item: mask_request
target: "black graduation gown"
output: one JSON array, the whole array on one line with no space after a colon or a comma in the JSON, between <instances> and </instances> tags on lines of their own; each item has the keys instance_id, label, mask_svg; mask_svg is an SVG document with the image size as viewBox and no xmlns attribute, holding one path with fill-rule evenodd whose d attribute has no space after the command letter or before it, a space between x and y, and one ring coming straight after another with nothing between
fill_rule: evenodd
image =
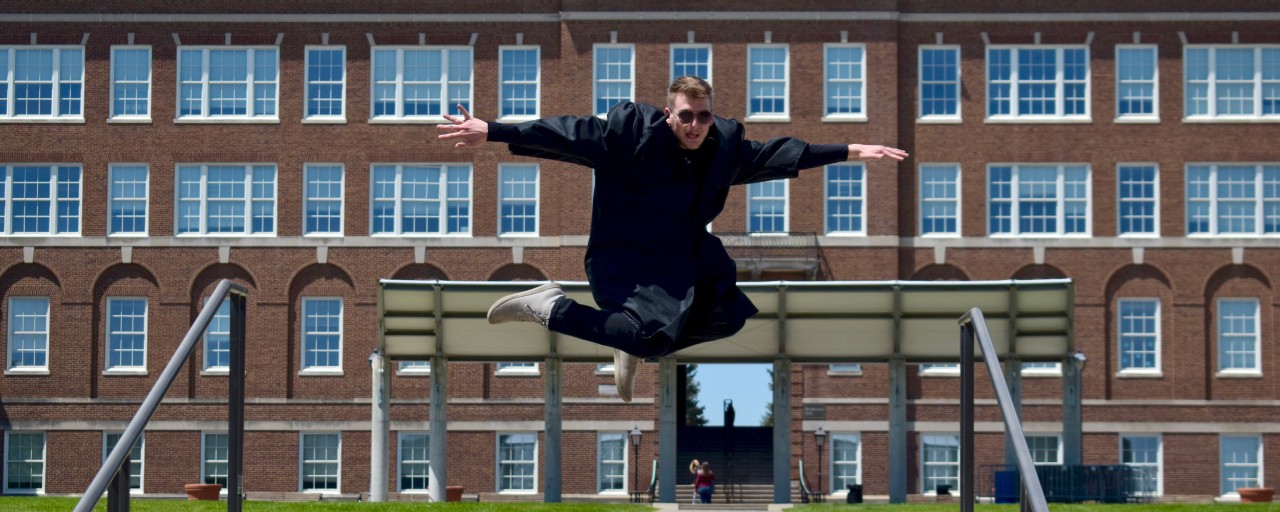
<instances>
[{"instance_id":1,"label":"black graduation gown","mask_svg":"<svg viewBox=\"0 0 1280 512\"><path fill-rule=\"evenodd\" d=\"M615 105L604 120L595 116L546 118L516 125L490 124L489 140L508 143L512 154L551 159L594 168L595 182L590 236L584 265L595 300L602 309L631 311L640 323L641 335L646 338L660 332L677 341L673 351L693 343L729 336L758 311L736 285L736 266L717 237L706 232L706 226L722 211L730 186L797 176L801 163L813 167L845 160L847 153L842 146L813 146L826 149L809 155L810 144L791 138L776 138L763 143L744 139L744 126L735 120L716 117L703 148L714 153L707 168L696 170L687 162L661 108L628 102ZM690 330L729 330L713 337L680 342L687 323Z\"/></svg>"}]
</instances>

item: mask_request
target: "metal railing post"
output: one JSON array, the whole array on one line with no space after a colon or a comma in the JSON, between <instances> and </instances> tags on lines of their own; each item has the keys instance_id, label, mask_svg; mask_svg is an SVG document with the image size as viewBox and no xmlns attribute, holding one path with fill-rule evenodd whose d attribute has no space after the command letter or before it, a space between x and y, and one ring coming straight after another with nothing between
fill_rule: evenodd
<instances>
[{"instance_id":1,"label":"metal railing post","mask_svg":"<svg viewBox=\"0 0 1280 512\"><path fill-rule=\"evenodd\" d=\"M1048 508L1025 437L1017 411L1015 407L982 313L978 308L972 308L959 319L961 330L962 388L973 376L964 377L965 370L972 370L973 342L977 342L994 389L1003 420L1012 440L1023 491L1022 508L1035 512L1048 512ZM969 400L961 399L962 416L961 429L969 428L968 436L962 434L962 459L965 455L964 444L971 444L973 435L972 398L971 394ZM966 469L972 473L972 459L966 464L961 462L962 479ZM969 367L963 366L967 354ZM967 407L971 410L967 413L963 410ZM972 446L968 452L972 455Z\"/></svg>"},{"instance_id":2,"label":"metal railing post","mask_svg":"<svg viewBox=\"0 0 1280 512\"><path fill-rule=\"evenodd\" d=\"M228 512L241 512L244 493L243 480L244 445L244 428L246 336L246 303L245 296L240 294L232 294L230 298L230 343L228 419L229 424L228 445L229 450L228 469L228 486L227 490Z\"/></svg>"},{"instance_id":3,"label":"metal railing post","mask_svg":"<svg viewBox=\"0 0 1280 512\"><path fill-rule=\"evenodd\" d=\"M961 407L960 422L961 437L960 456L960 483L959 487L961 512L974 512L974 478L975 464L974 449L975 445L974 418L975 399L974 394L974 333L971 325L961 325L960 363L961 374L960 385L960 403Z\"/></svg>"},{"instance_id":4,"label":"metal railing post","mask_svg":"<svg viewBox=\"0 0 1280 512\"><path fill-rule=\"evenodd\" d=\"M110 483L107 490L107 506L108 512L129 512L130 487L130 478L131 462L127 458L115 474Z\"/></svg>"},{"instance_id":5,"label":"metal railing post","mask_svg":"<svg viewBox=\"0 0 1280 512\"><path fill-rule=\"evenodd\" d=\"M133 447L139 440L145 427L203 334L223 300L231 293L240 300L238 307L232 302L234 308L238 308L239 314L232 317L232 330L237 330L235 318L239 317L239 344L233 332L230 346L233 362L238 349L240 355L239 378L235 377L236 373L233 366L231 381L240 387L239 412L233 417L229 417L229 431L243 433L243 378L244 334L243 319L245 310L244 299L247 292L243 286L226 279L220 281L144 400L75 507L74 512L91 512L123 464L127 465ZM242 464L242 452L232 447L229 462L236 461ZM229 510L240 511L240 500L229 497ZM124 485L125 493L116 493L127 503L128 497L127 476ZM235 509L230 508L234 502Z\"/></svg>"}]
</instances>

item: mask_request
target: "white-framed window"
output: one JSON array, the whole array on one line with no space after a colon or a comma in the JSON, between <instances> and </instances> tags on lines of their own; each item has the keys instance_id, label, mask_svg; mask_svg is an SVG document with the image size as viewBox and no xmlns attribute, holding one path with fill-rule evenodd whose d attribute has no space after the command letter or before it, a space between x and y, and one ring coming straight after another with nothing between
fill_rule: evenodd
<instances>
[{"instance_id":1,"label":"white-framed window","mask_svg":"<svg viewBox=\"0 0 1280 512\"><path fill-rule=\"evenodd\" d=\"M609 374L611 375L614 371L615 367L613 363L596 363L595 374Z\"/></svg>"},{"instance_id":2,"label":"white-framed window","mask_svg":"<svg viewBox=\"0 0 1280 512\"><path fill-rule=\"evenodd\" d=\"M304 120L322 120L345 121L346 73L346 46L310 46L305 47L305 59Z\"/></svg>"},{"instance_id":3,"label":"white-framed window","mask_svg":"<svg viewBox=\"0 0 1280 512\"><path fill-rule=\"evenodd\" d=\"M689 43L685 44L670 44L670 83L680 76L697 76L712 84L712 58L713 54L712 45L708 44L700 44Z\"/></svg>"},{"instance_id":4,"label":"white-framed window","mask_svg":"<svg viewBox=\"0 0 1280 512\"><path fill-rule=\"evenodd\" d=\"M1261 372L1259 299L1250 298L1225 298L1217 300L1218 368L1219 374L1257 374Z\"/></svg>"},{"instance_id":5,"label":"white-framed window","mask_svg":"<svg viewBox=\"0 0 1280 512\"><path fill-rule=\"evenodd\" d=\"M750 44L747 51L747 120L789 120L789 46L785 44Z\"/></svg>"},{"instance_id":6,"label":"white-framed window","mask_svg":"<svg viewBox=\"0 0 1280 512\"><path fill-rule=\"evenodd\" d=\"M465 46L450 47L376 47L372 50L373 58L372 69L371 120L403 121L408 120L424 120L430 122L444 122L443 114L450 113L460 104L473 114L473 49Z\"/></svg>"},{"instance_id":7,"label":"white-framed window","mask_svg":"<svg viewBox=\"0 0 1280 512\"><path fill-rule=\"evenodd\" d=\"M540 371L538 363L530 362L498 362L495 367L495 375L539 375Z\"/></svg>"},{"instance_id":8,"label":"white-framed window","mask_svg":"<svg viewBox=\"0 0 1280 512\"><path fill-rule=\"evenodd\" d=\"M471 164L377 164L372 167L372 185L371 232L375 235L456 235L469 236L471 231Z\"/></svg>"},{"instance_id":9,"label":"white-framed window","mask_svg":"<svg viewBox=\"0 0 1280 512\"><path fill-rule=\"evenodd\" d=\"M151 89L152 71L150 46L126 45L116 45L111 47L111 97L110 116L112 120L151 121Z\"/></svg>"},{"instance_id":10,"label":"white-framed window","mask_svg":"<svg viewBox=\"0 0 1280 512\"><path fill-rule=\"evenodd\" d=\"M244 120L255 119L278 121L279 77L279 49L275 47L211 47L179 46L178 51L178 120Z\"/></svg>"},{"instance_id":11,"label":"white-framed window","mask_svg":"<svg viewBox=\"0 0 1280 512\"><path fill-rule=\"evenodd\" d=\"M824 48L824 120L846 120L861 121L867 119L866 104L867 93L866 66L866 49L863 43L825 43Z\"/></svg>"},{"instance_id":12,"label":"white-framed window","mask_svg":"<svg viewBox=\"0 0 1280 512\"><path fill-rule=\"evenodd\" d=\"M1058 435L1038 435L1027 435L1025 438L1032 457L1034 465L1058 465L1062 463L1061 437Z\"/></svg>"},{"instance_id":13,"label":"white-framed window","mask_svg":"<svg viewBox=\"0 0 1280 512\"><path fill-rule=\"evenodd\" d=\"M833 375L860 375L862 372L862 368L860 363L834 363L828 365L828 374Z\"/></svg>"},{"instance_id":14,"label":"white-framed window","mask_svg":"<svg viewBox=\"0 0 1280 512\"><path fill-rule=\"evenodd\" d=\"M540 115L540 70L540 46L499 46L499 121L517 121L537 119Z\"/></svg>"},{"instance_id":15,"label":"white-framed window","mask_svg":"<svg viewBox=\"0 0 1280 512\"><path fill-rule=\"evenodd\" d=\"M177 201L175 229L178 236L234 235L275 235L277 170L275 164L178 164L177 169Z\"/></svg>"},{"instance_id":16,"label":"white-framed window","mask_svg":"<svg viewBox=\"0 0 1280 512\"><path fill-rule=\"evenodd\" d=\"M431 361L400 361L398 364L398 371L401 374L416 375L429 375L431 370Z\"/></svg>"},{"instance_id":17,"label":"white-framed window","mask_svg":"<svg viewBox=\"0 0 1280 512\"><path fill-rule=\"evenodd\" d=\"M1220 494L1238 496L1237 488L1254 488L1263 486L1262 438L1258 435L1221 435L1220 440Z\"/></svg>"},{"instance_id":18,"label":"white-framed window","mask_svg":"<svg viewBox=\"0 0 1280 512\"><path fill-rule=\"evenodd\" d=\"M928 164L920 166L919 178L920 196L920 236L943 236L952 237L961 235L960 167L958 164Z\"/></svg>"},{"instance_id":19,"label":"white-framed window","mask_svg":"<svg viewBox=\"0 0 1280 512\"><path fill-rule=\"evenodd\" d=\"M5 431L5 477L3 490L5 494L44 494L45 486L46 438L44 432Z\"/></svg>"},{"instance_id":20,"label":"white-framed window","mask_svg":"<svg viewBox=\"0 0 1280 512\"><path fill-rule=\"evenodd\" d=\"M1161 324L1160 317L1161 309L1159 299L1147 298L1125 298L1117 301L1117 338L1119 343L1118 352L1119 374L1159 374L1161 370Z\"/></svg>"},{"instance_id":21,"label":"white-framed window","mask_svg":"<svg viewBox=\"0 0 1280 512\"><path fill-rule=\"evenodd\" d=\"M1023 362L1021 365L1021 375L1034 377L1041 376L1061 376L1061 362Z\"/></svg>"},{"instance_id":22,"label":"white-framed window","mask_svg":"<svg viewBox=\"0 0 1280 512\"><path fill-rule=\"evenodd\" d=\"M993 164L988 167L988 200L989 234L993 236L1014 236L1033 237L1056 236L1089 236L1091 232L1091 194L1090 167L1085 164Z\"/></svg>"},{"instance_id":23,"label":"white-framed window","mask_svg":"<svg viewBox=\"0 0 1280 512\"><path fill-rule=\"evenodd\" d=\"M594 44L593 49L593 109L596 116L604 116L613 105L633 100L635 96L635 48L633 44Z\"/></svg>"},{"instance_id":24,"label":"white-framed window","mask_svg":"<svg viewBox=\"0 0 1280 512\"><path fill-rule=\"evenodd\" d=\"M1280 234L1280 164L1188 164L1186 168L1187 218L1187 232L1189 236L1202 235L1222 236L1272 236Z\"/></svg>"},{"instance_id":25,"label":"white-framed window","mask_svg":"<svg viewBox=\"0 0 1280 512\"><path fill-rule=\"evenodd\" d=\"M961 86L960 47L956 45L921 45L919 49L919 119L923 121L939 120L944 121L959 121L961 117L961 104L960 100Z\"/></svg>"},{"instance_id":26,"label":"white-framed window","mask_svg":"<svg viewBox=\"0 0 1280 512\"><path fill-rule=\"evenodd\" d=\"M340 493L341 433L300 433L299 473L299 492Z\"/></svg>"},{"instance_id":27,"label":"white-framed window","mask_svg":"<svg viewBox=\"0 0 1280 512\"><path fill-rule=\"evenodd\" d=\"M829 452L831 457L830 464L830 489L821 491L827 493L847 490L849 485L861 484L861 450L860 433L832 433L830 437L831 446Z\"/></svg>"},{"instance_id":28,"label":"white-framed window","mask_svg":"<svg viewBox=\"0 0 1280 512\"><path fill-rule=\"evenodd\" d=\"M29 119L36 120L53 120L58 119L83 120L84 46L0 46L0 122Z\"/></svg>"},{"instance_id":29,"label":"white-framed window","mask_svg":"<svg viewBox=\"0 0 1280 512\"><path fill-rule=\"evenodd\" d=\"M939 434L921 434L922 484L921 490L923 494L935 494L939 485L947 485L953 493L958 491L962 494L967 494L964 490L959 488L959 481L960 467L959 461L960 453L960 442L959 435Z\"/></svg>"},{"instance_id":30,"label":"white-framed window","mask_svg":"<svg viewBox=\"0 0 1280 512\"><path fill-rule=\"evenodd\" d=\"M408 493L425 493L429 490L430 462L430 432L399 432L398 437L398 464L397 473L399 482L398 487L399 492Z\"/></svg>"},{"instance_id":31,"label":"white-framed window","mask_svg":"<svg viewBox=\"0 0 1280 512\"><path fill-rule=\"evenodd\" d=\"M626 432L599 432L597 446L597 492L602 494L611 493L623 493L627 492L626 476L628 461L628 441Z\"/></svg>"},{"instance_id":32,"label":"white-framed window","mask_svg":"<svg viewBox=\"0 0 1280 512\"><path fill-rule=\"evenodd\" d=\"M304 200L304 235L343 235L344 192L344 166L340 164L314 164L304 164L305 195Z\"/></svg>"},{"instance_id":33,"label":"white-framed window","mask_svg":"<svg viewBox=\"0 0 1280 512\"><path fill-rule=\"evenodd\" d=\"M325 372L323 373L342 372L343 326L343 300L339 298L302 298L302 373Z\"/></svg>"},{"instance_id":34,"label":"white-framed window","mask_svg":"<svg viewBox=\"0 0 1280 512\"><path fill-rule=\"evenodd\" d=\"M1158 58L1158 45L1132 44L1130 45L1116 45L1116 117L1118 121L1137 120L1159 121Z\"/></svg>"},{"instance_id":35,"label":"white-framed window","mask_svg":"<svg viewBox=\"0 0 1280 512\"><path fill-rule=\"evenodd\" d=\"M229 373L230 355L230 308L231 304L229 300L224 300L218 307L206 328L203 341L203 372L208 373Z\"/></svg>"},{"instance_id":36,"label":"white-framed window","mask_svg":"<svg viewBox=\"0 0 1280 512\"><path fill-rule=\"evenodd\" d=\"M497 492L528 493L536 493L537 485L537 434L532 432L524 433L497 433Z\"/></svg>"},{"instance_id":37,"label":"white-framed window","mask_svg":"<svg viewBox=\"0 0 1280 512\"><path fill-rule=\"evenodd\" d=\"M1150 237L1159 235L1159 179L1158 165L1153 164L1121 164L1117 165L1118 235L1123 236L1137 236Z\"/></svg>"},{"instance_id":38,"label":"white-framed window","mask_svg":"<svg viewBox=\"0 0 1280 512\"><path fill-rule=\"evenodd\" d=\"M50 331L50 301L48 297L15 297L9 297L8 320L8 360L7 371L17 373L27 372L47 374L49 367L48 363Z\"/></svg>"},{"instance_id":39,"label":"white-framed window","mask_svg":"<svg viewBox=\"0 0 1280 512\"><path fill-rule=\"evenodd\" d=\"M1238 120L1280 120L1280 45L1186 45L1184 49L1184 61L1185 121L1205 120L1233 121Z\"/></svg>"},{"instance_id":40,"label":"white-framed window","mask_svg":"<svg viewBox=\"0 0 1280 512\"><path fill-rule=\"evenodd\" d=\"M108 201L109 219L108 234L114 236L148 236L149 176L149 165L143 164L109 164L109 175L110 185Z\"/></svg>"},{"instance_id":41,"label":"white-framed window","mask_svg":"<svg viewBox=\"0 0 1280 512\"><path fill-rule=\"evenodd\" d=\"M1047 45L1025 46L987 46L987 120L1051 121L1090 120L1089 51L1087 46L1053 46Z\"/></svg>"},{"instance_id":42,"label":"white-framed window","mask_svg":"<svg viewBox=\"0 0 1280 512\"><path fill-rule=\"evenodd\" d=\"M201 482L207 484L219 484L223 486L224 492L228 483L229 459L229 438L227 433L215 433L203 432L201 442Z\"/></svg>"},{"instance_id":43,"label":"white-framed window","mask_svg":"<svg viewBox=\"0 0 1280 512\"><path fill-rule=\"evenodd\" d=\"M105 368L107 373L145 373L147 369L147 336L148 302L146 298L128 297L108 297L107 302L107 326L106 361Z\"/></svg>"},{"instance_id":44,"label":"white-framed window","mask_svg":"<svg viewBox=\"0 0 1280 512\"><path fill-rule=\"evenodd\" d=\"M1134 468L1132 488L1140 495L1149 496L1163 495L1162 446L1162 437L1158 434L1120 434L1120 462L1124 465Z\"/></svg>"},{"instance_id":45,"label":"white-framed window","mask_svg":"<svg viewBox=\"0 0 1280 512\"><path fill-rule=\"evenodd\" d=\"M144 458L145 435L141 435L130 451L129 459L130 469L130 485L131 493L141 494L143 492ZM121 432L104 432L103 451L102 459L104 464L107 457L117 444L122 436Z\"/></svg>"},{"instance_id":46,"label":"white-framed window","mask_svg":"<svg viewBox=\"0 0 1280 512\"><path fill-rule=\"evenodd\" d=\"M0 224L0 235L34 236L57 236L62 235L79 236L81 227L81 196L82 170L80 165L66 164L13 164L0 166Z\"/></svg>"},{"instance_id":47,"label":"white-framed window","mask_svg":"<svg viewBox=\"0 0 1280 512\"><path fill-rule=\"evenodd\" d=\"M960 374L960 363L920 363L918 369L919 375L924 376L953 377L958 377Z\"/></svg>"},{"instance_id":48,"label":"white-framed window","mask_svg":"<svg viewBox=\"0 0 1280 512\"><path fill-rule=\"evenodd\" d=\"M748 231L753 234L784 233L789 230L788 201L788 180L779 179L765 182L752 183L748 185L747 194L747 221Z\"/></svg>"},{"instance_id":49,"label":"white-framed window","mask_svg":"<svg viewBox=\"0 0 1280 512\"><path fill-rule=\"evenodd\" d=\"M537 235L539 231L539 166L535 164L499 164L499 218L498 235Z\"/></svg>"},{"instance_id":50,"label":"white-framed window","mask_svg":"<svg viewBox=\"0 0 1280 512\"><path fill-rule=\"evenodd\" d=\"M866 198L865 167L862 163L828 165L825 169L826 175L825 200L826 234L831 235L866 235L866 219L867 203ZM767 183L781 183L779 181Z\"/></svg>"}]
</instances>

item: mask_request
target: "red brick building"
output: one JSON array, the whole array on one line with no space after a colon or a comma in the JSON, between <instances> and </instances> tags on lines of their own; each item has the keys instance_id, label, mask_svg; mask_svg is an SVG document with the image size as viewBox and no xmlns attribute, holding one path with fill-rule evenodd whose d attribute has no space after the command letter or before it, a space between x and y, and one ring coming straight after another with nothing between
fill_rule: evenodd
<instances>
[{"instance_id":1,"label":"red brick building","mask_svg":"<svg viewBox=\"0 0 1280 512\"><path fill-rule=\"evenodd\" d=\"M716 88L715 111L745 121L752 139L791 135L813 142L877 142L911 151L907 162L848 163L733 192L713 232L787 235L742 238L752 251L765 239L791 241L812 254L796 260L763 249L740 260L744 279L983 280L1068 277L1075 281L1075 344L1085 353L1082 463L1138 465L1155 477L1150 491L1163 499L1232 499L1235 488L1278 481L1280 390L1274 269L1280 268L1280 131L1280 17L1269 2L1085 2L1045 8L991 1L733 2L698 6L656 1L635 12L604 1L537 0L522 2L313 2L293 12L251 1L180 7L168 2L48 2L0 6L0 323L7 361L0 383L0 425L4 430L3 493L81 493L97 468L83 461L124 427L218 280L230 278L249 287L248 492L365 492L369 486L369 352L377 345L374 286L382 278L470 280L581 279L593 181L585 168L513 157L499 144L463 151L433 140L440 114L461 101L479 118L514 122L539 116L593 114L622 99L660 104L673 73L705 73ZM540 486L537 452L543 388L539 366L455 362L450 385L450 479L486 493L536 493ZM824 462L827 492L858 482L872 495L888 495L888 367L797 365L792 374L793 454L817 465L812 430L833 432ZM645 366L631 405L610 394L611 375L592 365L565 366L564 494L626 498L633 463L646 483L658 436L646 436L636 456L620 436L636 424L654 429L656 368ZM225 338L215 329L186 367L147 431L141 457L140 491L160 495L225 473ZM907 383L908 454L902 491L921 495L955 480L956 384L952 367L912 367ZM425 484L426 369L404 367L394 376L392 490L410 493ZM1021 380L1023 418L1040 462L1064 463L1061 378L1061 367L1028 368ZM1003 436L990 404L979 411L979 464L1001 463ZM803 420L806 406L824 406L823 420Z\"/></svg>"}]
</instances>

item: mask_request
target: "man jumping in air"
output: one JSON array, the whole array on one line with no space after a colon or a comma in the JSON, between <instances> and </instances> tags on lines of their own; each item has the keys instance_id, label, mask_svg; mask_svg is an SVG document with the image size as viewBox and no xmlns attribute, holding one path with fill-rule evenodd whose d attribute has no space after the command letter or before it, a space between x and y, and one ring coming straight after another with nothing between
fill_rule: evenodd
<instances>
[{"instance_id":1,"label":"man jumping in air","mask_svg":"<svg viewBox=\"0 0 1280 512\"><path fill-rule=\"evenodd\" d=\"M717 237L709 233L705 227L722 211L730 186L796 177L798 171L852 159L905 159L906 151L877 145L810 144L787 136L763 142L746 140L741 122L712 115L712 87L699 77L686 76L676 79L669 89L666 108L628 102L612 106L606 118L562 116L509 125L472 118L460 105L458 116L445 116L452 124L441 124L439 139L457 139L456 147L476 146L488 141L507 143L512 154L569 162L593 169L596 177L585 269L598 310L566 298L559 284L553 282L497 300L487 313L490 324L518 321L536 322L553 331L614 348L615 383L620 397L629 403L639 360L670 354L690 346L734 335L757 310L736 285L736 267Z\"/></svg>"}]
</instances>

